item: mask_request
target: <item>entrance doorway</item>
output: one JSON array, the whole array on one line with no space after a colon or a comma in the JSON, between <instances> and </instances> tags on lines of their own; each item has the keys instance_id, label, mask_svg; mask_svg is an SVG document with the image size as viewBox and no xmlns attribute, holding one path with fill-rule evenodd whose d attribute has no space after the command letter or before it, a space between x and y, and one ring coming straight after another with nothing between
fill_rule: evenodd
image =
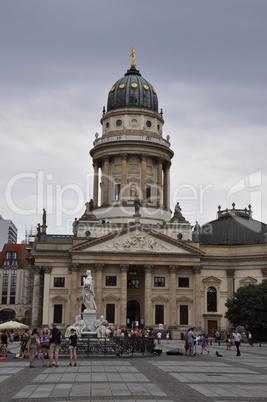
<instances>
[{"instance_id":1,"label":"entrance doorway","mask_svg":"<svg viewBox=\"0 0 267 402\"><path fill-rule=\"evenodd\" d=\"M127 324L128 328L134 328L137 326L141 327L140 326L140 306L138 302L134 300L130 300L127 304Z\"/></svg>"},{"instance_id":2,"label":"entrance doorway","mask_svg":"<svg viewBox=\"0 0 267 402\"><path fill-rule=\"evenodd\" d=\"M210 336L214 336L216 331L217 331L217 321L213 320L215 321L208 320L208 333Z\"/></svg>"}]
</instances>

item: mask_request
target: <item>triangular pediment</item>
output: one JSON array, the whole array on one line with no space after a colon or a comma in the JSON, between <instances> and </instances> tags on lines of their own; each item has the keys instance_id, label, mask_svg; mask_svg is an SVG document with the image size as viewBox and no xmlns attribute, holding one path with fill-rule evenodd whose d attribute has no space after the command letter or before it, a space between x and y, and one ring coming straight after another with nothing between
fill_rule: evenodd
<instances>
[{"instance_id":1,"label":"triangular pediment","mask_svg":"<svg viewBox=\"0 0 267 402\"><path fill-rule=\"evenodd\" d=\"M249 276L245 277L247 278L244 278L239 281L241 285L252 284L257 284L258 282L257 280Z\"/></svg>"},{"instance_id":2,"label":"triangular pediment","mask_svg":"<svg viewBox=\"0 0 267 402\"><path fill-rule=\"evenodd\" d=\"M181 303L191 303L193 300L186 296L182 296L178 298L177 297L176 302L180 304Z\"/></svg>"},{"instance_id":3,"label":"triangular pediment","mask_svg":"<svg viewBox=\"0 0 267 402\"><path fill-rule=\"evenodd\" d=\"M153 303L157 302L166 303L168 302L168 299L162 296L157 296L153 298L152 297L152 301Z\"/></svg>"},{"instance_id":4,"label":"triangular pediment","mask_svg":"<svg viewBox=\"0 0 267 402\"><path fill-rule=\"evenodd\" d=\"M111 301L116 302L120 300L120 298L114 295L110 294L102 298L103 301Z\"/></svg>"},{"instance_id":5,"label":"triangular pediment","mask_svg":"<svg viewBox=\"0 0 267 402\"><path fill-rule=\"evenodd\" d=\"M51 301L55 303L56 302L61 302L65 303L67 300L68 299L60 295L55 295L55 296L51 298Z\"/></svg>"},{"instance_id":6,"label":"triangular pediment","mask_svg":"<svg viewBox=\"0 0 267 402\"><path fill-rule=\"evenodd\" d=\"M209 277L203 279L202 282L206 284L220 284L221 282L221 280L220 279L213 276L209 276Z\"/></svg>"},{"instance_id":7,"label":"triangular pediment","mask_svg":"<svg viewBox=\"0 0 267 402\"><path fill-rule=\"evenodd\" d=\"M199 256L203 254L200 250L186 242L183 242L172 238L156 231L139 226L141 227L137 227L127 228L123 230L114 232L96 239L91 239L75 246L69 250L70 253L83 252L119 253L136 253L134 252L143 253L171 253L193 255Z\"/></svg>"}]
</instances>

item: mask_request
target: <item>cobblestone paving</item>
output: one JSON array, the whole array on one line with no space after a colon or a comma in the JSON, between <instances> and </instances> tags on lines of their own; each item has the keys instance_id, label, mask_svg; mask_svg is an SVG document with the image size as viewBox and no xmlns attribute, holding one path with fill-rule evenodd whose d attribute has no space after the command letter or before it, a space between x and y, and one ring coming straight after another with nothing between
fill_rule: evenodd
<instances>
[{"instance_id":1,"label":"cobblestone paving","mask_svg":"<svg viewBox=\"0 0 267 402\"><path fill-rule=\"evenodd\" d=\"M13 355L9 355L7 360L0 361L0 402L53 401L135 401L154 401L158 402L169 401L189 401L193 402L212 401L267 401L267 344L260 348L256 344L253 348L247 345L241 346L241 357L236 357L234 348L230 351L226 351L224 345L219 346L215 345L209 346L210 354L198 354L192 358L187 356L167 356L165 352L169 349L182 346L181 342L173 341L168 345L164 341L161 346L163 352L161 356L153 357L112 357L80 358L76 367L68 365L68 358L60 357L59 368L41 367L41 360L35 360L36 369L29 369L27 360L14 359ZM224 355L219 359L215 354L216 349Z\"/></svg>"}]
</instances>

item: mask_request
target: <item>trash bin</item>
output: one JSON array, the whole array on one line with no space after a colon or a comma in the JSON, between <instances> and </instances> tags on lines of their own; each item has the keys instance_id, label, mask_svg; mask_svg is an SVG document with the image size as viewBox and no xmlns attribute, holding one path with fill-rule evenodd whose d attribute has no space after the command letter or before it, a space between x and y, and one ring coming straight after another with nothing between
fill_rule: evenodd
<instances>
[{"instance_id":1,"label":"trash bin","mask_svg":"<svg viewBox=\"0 0 267 402\"><path fill-rule=\"evenodd\" d=\"M185 333L181 332L181 340L184 340L184 334Z\"/></svg>"}]
</instances>

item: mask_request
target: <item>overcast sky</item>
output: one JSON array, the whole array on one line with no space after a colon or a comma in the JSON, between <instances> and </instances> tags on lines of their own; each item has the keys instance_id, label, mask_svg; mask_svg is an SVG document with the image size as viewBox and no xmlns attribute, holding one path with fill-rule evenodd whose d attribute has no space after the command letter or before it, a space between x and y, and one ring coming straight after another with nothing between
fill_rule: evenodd
<instances>
[{"instance_id":1,"label":"overcast sky","mask_svg":"<svg viewBox=\"0 0 267 402\"><path fill-rule=\"evenodd\" d=\"M215 219L218 205L225 209L235 202L237 208L245 208L251 202L255 218L267 223L267 168L266 164L267 122L267 60L266 49L267 27L267 0L261 0L186 0L139 0L135 1L119 0L94 1L86 0L2 0L0 7L0 35L1 51L0 74L0 125L1 141L0 214L6 219L11 219L19 229L19 241L23 240L25 229L41 221L42 207L47 208L48 233L71 233L69 226L74 217L80 217L84 211L84 202L92 198L92 188L85 185L92 174L92 162L88 152L92 147L96 131L101 132L100 118L111 86L129 69L131 48L135 45L137 69L156 89L165 122L163 136L170 135L172 148L175 153L171 171L171 208L179 200L184 215L193 225L196 220L202 223Z\"/></svg>"}]
</instances>

